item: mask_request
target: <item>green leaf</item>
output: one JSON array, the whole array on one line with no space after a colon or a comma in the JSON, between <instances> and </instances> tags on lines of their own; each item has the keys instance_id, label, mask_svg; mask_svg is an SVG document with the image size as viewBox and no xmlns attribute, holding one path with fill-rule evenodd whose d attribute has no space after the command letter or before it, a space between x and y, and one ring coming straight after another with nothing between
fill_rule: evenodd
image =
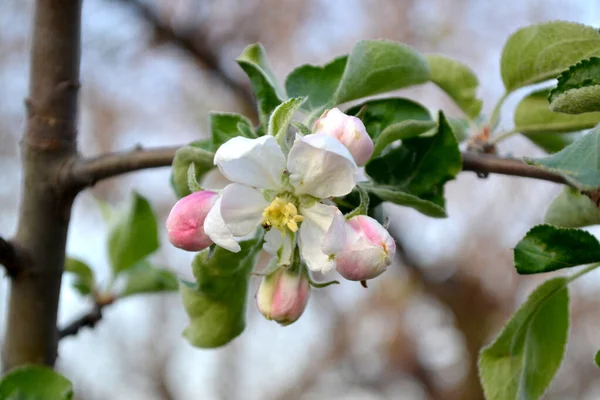
<instances>
[{"instance_id":1,"label":"green leaf","mask_svg":"<svg viewBox=\"0 0 600 400\"><path fill-rule=\"evenodd\" d=\"M334 104L338 104L368 96L391 91L405 87L424 83L429 80L430 70L426 59L419 53L407 45L387 40L364 40L357 43L350 54L342 77L334 97Z\"/></svg>"},{"instance_id":2,"label":"green leaf","mask_svg":"<svg viewBox=\"0 0 600 400\"><path fill-rule=\"evenodd\" d=\"M134 191L130 200L124 209L120 210L115 219L111 221L108 238L108 245L109 257L113 274L116 275L125 270L132 267L140 261L158 249L159 245L158 238L158 231L156 218L149 202L143 197Z\"/></svg>"},{"instance_id":3,"label":"green leaf","mask_svg":"<svg viewBox=\"0 0 600 400\"><path fill-rule=\"evenodd\" d=\"M188 183L188 187L190 191L191 192L195 192L203 190L201 186L198 182L196 176L196 168L194 162L192 162L189 166L187 174Z\"/></svg>"},{"instance_id":4,"label":"green leaf","mask_svg":"<svg viewBox=\"0 0 600 400\"><path fill-rule=\"evenodd\" d=\"M550 107L553 111L571 114L576 114L600 111L600 58L596 57L589 58L571 66L558 77L557 87L552 90L549 95Z\"/></svg>"},{"instance_id":5,"label":"green leaf","mask_svg":"<svg viewBox=\"0 0 600 400\"><path fill-rule=\"evenodd\" d=\"M440 111L438 127L434 135L430 137L420 137L404 140L401 146L391 150L380 156L371 160L366 166L366 173L375 181L376 185L383 185L432 203L442 208L444 207L444 184L455 177L460 171L462 167L462 160L457 141L443 113Z\"/></svg>"},{"instance_id":6,"label":"green leaf","mask_svg":"<svg viewBox=\"0 0 600 400\"><path fill-rule=\"evenodd\" d=\"M54 371L49 367L34 365L16 368L12 370L0 380L0 399L9 400L69 400L73 398L73 391L71 382L63 376Z\"/></svg>"},{"instance_id":7,"label":"green leaf","mask_svg":"<svg viewBox=\"0 0 600 400\"><path fill-rule=\"evenodd\" d=\"M599 367L600 367L600 350L596 352L594 360L596 365Z\"/></svg>"},{"instance_id":8,"label":"green leaf","mask_svg":"<svg viewBox=\"0 0 600 400\"><path fill-rule=\"evenodd\" d=\"M95 281L94 274L91 268L84 262L78 259L74 258L68 257L65 262L65 271L71 273L75 276L75 280L73 283L73 287L82 295L88 295L93 292L95 285Z\"/></svg>"},{"instance_id":9,"label":"green leaf","mask_svg":"<svg viewBox=\"0 0 600 400\"><path fill-rule=\"evenodd\" d=\"M537 225L529 231L526 235L517 245L514 250L514 263L519 274L531 274L547 272L596 262L600 261L600 244L596 238L588 232L576 229L555 227L551 225Z\"/></svg>"},{"instance_id":10,"label":"green leaf","mask_svg":"<svg viewBox=\"0 0 600 400\"><path fill-rule=\"evenodd\" d=\"M224 143L230 139L237 136L245 136L251 138L255 138L256 136L253 131L251 121L242 115L234 113L210 113L210 126L212 143L211 144L211 150L214 152ZM240 124L244 127L240 130Z\"/></svg>"},{"instance_id":11,"label":"green leaf","mask_svg":"<svg viewBox=\"0 0 600 400\"><path fill-rule=\"evenodd\" d=\"M184 197L190 194L191 192L188 186L188 170L191 163L194 162L196 173L196 181L200 181L204 175L214 167L213 160L215 154L209 151L211 144L209 140L203 140L201 141L193 142L188 145L184 146L177 150L172 165L172 185L176 195L180 198Z\"/></svg>"},{"instance_id":12,"label":"green leaf","mask_svg":"<svg viewBox=\"0 0 600 400\"><path fill-rule=\"evenodd\" d=\"M425 56L429 64L431 72L430 80L447 93L467 116L471 119L476 118L480 113L483 102L477 98L476 94L479 83L477 77L473 71L467 66L458 61L436 54L429 54Z\"/></svg>"},{"instance_id":13,"label":"green leaf","mask_svg":"<svg viewBox=\"0 0 600 400\"><path fill-rule=\"evenodd\" d=\"M390 202L398 205L410 207L420 212L425 215L435 218L446 218L447 214L444 208L430 201L425 200L396 188L382 185L371 185L361 184L366 190L380 198L381 200Z\"/></svg>"},{"instance_id":14,"label":"green leaf","mask_svg":"<svg viewBox=\"0 0 600 400\"><path fill-rule=\"evenodd\" d=\"M584 136L583 132L570 132L568 133L536 133L523 135L528 139L549 154L555 153L578 140Z\"/></svg>"},{"instance_id":15,"label":"green leaf","mask_svg":"<svg viewBox=\"0 0 600 400\"><path fill-rule=\"evenodd\" d=\"M157 292L174 291L178 291L178 281L174 274L167 270L155 267L146 261L142 261L132 268L127 271L125 287L120 297L130 296L136 294L153 293Z\"/></svg>"},{"instance_id":16,"label":"green leaf","mask_svg":"<svg viewBox=\"0 0 600 400\"><path fill-rule=\"evenodd\" d=\"M553 200L545 216L544 223L562 227L569 227L574 228L600 224L600 209L589 197L570 187L565 187L561 193Z\"/></svg>"},{"instance_id":17,"label":"green leaf","mask_svg":"<svg viewBox=\"0 0 600 400\"><path fill-rule=\"evenodd\" d=\"M291 122L292 127L293 126L303 135L307 135L312 133L311 129L309 128L305 125L299 122L295 121Z\"/></svg>"},{"instance_id":18,"label":"green leaf","mask_svg":"<svg viewBox=\"0 0 600 400\"><path fill-rule=\"evenodd\" d=\"M525 161L531 164L536 165L544 169L558 173L562 176L570 183L581 190L593 191L600 188L600 127L596 127L583 137L559 152L540 159L526 159Z\"/></svg>"},{"instance_id":19,"label":"green leaf","mask_svg":"<svg viewBox=\"0 0 600 400\"><path fill-rule=\"evenodd\" d=\"M521 29L511 35L504 47L501 59L501 74L507 92L542 81L555 78L567 68L585 58L600 54L600 36L595 28L572 22L554 21L529 26Z\"/></svg>"},{"instance_id":20,"label":"green leaf","mask_svg":"<svg viewBox=\"0 0 600 400\"><path fill-rule=\"evenodd\" d=\"M590 113L583 115L570 115L557 113L550 110L548 103L548 89L544 89L532 93L523 99L518 105L515 112L514 117L515 130L524 134L537 133L557 133L578 131L594 127L600 120L600 113Z\"/></svg>"},{"instance_id":21,"label":"green leaf","mask_svg":"<svg viewBox=\"0 0 600 400\"><path fill-rule=\"evenodd\" d=\"M286 90L289 97L308 97L307 101L300 108L310 113L316 113L320 114L327 108L331 107L334 95L345 69L348 57L347 55L336 58L324 66L303 65L293 70L287 77L285 83Z\"/></svg>"},{"instance_id":22,"label":"green leaf","mask_svg":"<svg viewBox=\"0 0 600 400\"><path fill-rule=\"evenodd\" d=\"M418 136L436 127L436 123L432 121L406 120L401 122L390 125L388 125L374 141L374 147L373 158L378 156L383 151L385 147L397 140L403 140Z\"/></svg>"},{"instance_id":23,"label":"green leaf","mask_svg":"<svg viewBox=\"0 0 600 400\"><path fill-rule=\"evenodd\" d=\"M569 326L569 298L567 284L569 279L562 277L547 280L535 290L513 316L496 339L480 352L479 365L480 377L486 400L536 400L542 396L551 382L563 359Z\"/></svg>"},{"instance_id":24,"label":"green leaf","mask_svg":"<svg viewBox=\"0 0 600 400\"><path fill-rule=\"evenodd\" d=\"M281 104L273 111L270 118L268 128L268 134L275 137L282 147L286 143L288 128L296 111L297 111L305 100L305 98L292 98Z\"/></svg>"},{"instance_id":25,"label":"green leaf","mask_svg":"<svg viewBox=\"0 0 600 400\"><path fill-rule=\"evenodd\" d=\"M361 109L365 108L362 120L368 133L373 139L377 139L383 131L383 130L392 125L407 120L431 121L431 116L429 112L425 107L418 103L404 98L385 98L365 102L356 106L352 107L345 112L349 115L357 115Z\"/></svg>"},{"instance_id":26,"label":"green leaf","mask_svg":"<svg viewBox=\"0 0 600 400\"><path fill-rule=\"evenodd\" d=\"M260 123L266 125L270 114L282 101L285 97L278 86L276 77L269 64L265 50L261 44L257 43L246 47L242 53L236 61L249 77L257 100Z\"/></svg>"},{"instance_id":27,"label":"green leaf","mask_svg":"<svg viewBox=\"0 0 600 400\"><path fill-rule=\"evenodd\" d=\"M193 272L197 281L196 285L183 283L179 286L185 310L190 318L190 322L183 332L184 337L195 347L206 348L212 348L225 345L239 335L245 328L245 310L248 287L249 276L261 247L262 238L240 242L241 252L233 253L217 246L209 259L209 249L199 252L193 263Z\"/></svg>"},{"instance_id":28,"label":"green leaf","mask_svg":"<svg viewBox=\"0 0 600 400\"><path fill-rule=\"evenodd\" d=\"M447 120L452 129L453 132L459 143L469 138L472 127L468 120L460 118L447 118Z\"/></svg>"}]
</instances>

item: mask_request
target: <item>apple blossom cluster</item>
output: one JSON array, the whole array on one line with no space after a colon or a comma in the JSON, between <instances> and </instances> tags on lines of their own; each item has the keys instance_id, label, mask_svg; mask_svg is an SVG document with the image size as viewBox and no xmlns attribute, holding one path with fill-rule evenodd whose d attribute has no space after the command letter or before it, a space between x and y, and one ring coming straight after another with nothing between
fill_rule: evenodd
<instances>
[{"instance_id":1,"label":"apple blossom cluster","mask_svg":"<svg viewBox=\"0 0 600 400\"><path fill-rule=\"evenodd\" d=\"M344 278L353 281L363 281L377 277L390 265L395 253L395 243L385 228L373 218L354 213L344 216L331 199L349 194L356 186L358 168L367 163L373 152L373 143L360 119L346 114L335 108L326 112L315 122L313 133L303 136L298 134L286 155L275 136L264 136L257 138L235 137L220 146L215 154L214 162L221 174L231 182L221 191L200 190L184 197L174 205L166 222L170 242L176 247L189 251L199 251L214 244L232 252L240 251L239 241L252 234L260 227L265 230L263 249L274 256L274 264L261 283L256 296L258 308L266 318L285 324L295 322L304 311L312 284L308 270L326 273L334 269Z\"/></svg>"}]
</instances>

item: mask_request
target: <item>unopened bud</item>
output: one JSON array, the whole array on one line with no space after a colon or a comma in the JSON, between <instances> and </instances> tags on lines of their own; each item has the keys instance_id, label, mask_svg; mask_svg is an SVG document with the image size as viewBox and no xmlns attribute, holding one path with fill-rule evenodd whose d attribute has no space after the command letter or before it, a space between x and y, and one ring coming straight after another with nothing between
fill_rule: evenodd
<instances>
[{"instance_id":1,"label":"unopened bud","mask_svg":"<svg viewBox=\"0 0 600 400\"><path fill-rule=\"evenodd\" d=\"M395 242L386 229L373 218L363 215L359 215L352 218L346 222L346 242L343 250L336 260L336 270L346 279L354 281L365 281L376 277L383 273L391 263L394 257L396 249Z\"/></svg>"},{"instance_id":2,"label":"unopened bud","mask_svg":"<svg viewBox=\"0 0 600 400\"><path fill-rule=\"evenodd\" d=\"M337 108L333 108L325 113L315 122L314 129L314 133L323 133L328 135L334 137L347 147L354 159L357 166L362 166L366 164L373 154L374 146L372 139L370 138L362 121L357 117L346 115Z\"/></svg>"},{"instance_id":3,"label":"unopened bud","mask_svg":"<svg viewBox=\"0 0 600 400\"><path fill-rule=\"evenodd\" d=\"M259 287L256 297L258 309L267 319L275 321L282 325L287 325L297 321L304 312L310 293L310 285L307 276L302 272L294 272L284 268L280 268L264 278Z\"/></svg>"},{"instance_id":4,"label":"unopened bud","mask_svg":"<svg viewBox=\"0 0 600 400\"><path fill-rule=\"evenodd\" d=\"M217 193L207 190L203 190L191 194L179 200L173 207L167 219L166 224L169 241L175 246L184 250L191 251L199 251L208 247L213 243L204 230L204 222L208 213L214 204L218 197Z\"/></svg>"}]
</instances>

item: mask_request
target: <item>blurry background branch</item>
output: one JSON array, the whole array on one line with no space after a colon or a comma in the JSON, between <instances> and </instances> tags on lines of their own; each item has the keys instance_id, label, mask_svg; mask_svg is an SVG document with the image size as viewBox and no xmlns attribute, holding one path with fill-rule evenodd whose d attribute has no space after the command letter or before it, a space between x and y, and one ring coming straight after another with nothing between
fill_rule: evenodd
<instances>
[{"instance_id":1,"label":"blurry background branch","mask_svg":"<svg viewBox=\"0 0 600 400\"><path fill-rule=\"evenodd\" d=\"M63 328L58 330L58 339L60 340L68 336L75 335L83 328L87 327L92 328L102 319L102 312L105 307L113 303L116 299L110 296L109 298L96 300L92 309L92 310L83 315L70 323Z\"/></svg>"},{"instance_id":2,"label":"blurry background branch","mask_svg":"<svg viewBox=\"0 0 600 400\"><path fill-rule=\"evenodd\" d=\"M154 40L158 42L167 42L172 44L183 50L197 61L202 66L207 69L236 95L243 101L246 114L253 113L250 117L255 118L255 108L254 97L251 92L250 87L241 83L231 76L221 65L218 52L210 43L207 37L207 33L200 26L193 29L188 29L180 27L177 28L165 22L154 8L138 0L117 0L128 5L135 11L154 28Z\"/></svg>"}]
</instances>

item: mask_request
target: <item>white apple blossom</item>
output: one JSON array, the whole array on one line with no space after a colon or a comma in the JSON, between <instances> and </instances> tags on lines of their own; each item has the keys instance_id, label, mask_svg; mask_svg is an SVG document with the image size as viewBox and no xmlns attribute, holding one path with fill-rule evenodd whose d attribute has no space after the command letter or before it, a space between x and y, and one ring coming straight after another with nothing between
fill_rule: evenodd
<instances>
[{"instance_id":1,"label":"white apple blossom","mask_svg":"<svg viewBox=\"0 0 600 400\"><path fill-rule=\"evenodd\" d=\"M335 255L344 248L344 218L336 206L326 204L329 197L343 196L351 192L355 186L357 166L352 155L346 147L335 138L322 134L312 134L302 137L298 135L286 157L273 136L264 136L255 139L236 137L223 144L216 152L214 162L225 178L232 182L224 188L204 222L204 231L216 244L233 252L241 250L237 240L253 231L261 224L266 230L264 249L277 256L281 265L289 264L296 245L299 247L301 257L311 270L326 272L335 267Z\"/></svg>"}]
</instances>

